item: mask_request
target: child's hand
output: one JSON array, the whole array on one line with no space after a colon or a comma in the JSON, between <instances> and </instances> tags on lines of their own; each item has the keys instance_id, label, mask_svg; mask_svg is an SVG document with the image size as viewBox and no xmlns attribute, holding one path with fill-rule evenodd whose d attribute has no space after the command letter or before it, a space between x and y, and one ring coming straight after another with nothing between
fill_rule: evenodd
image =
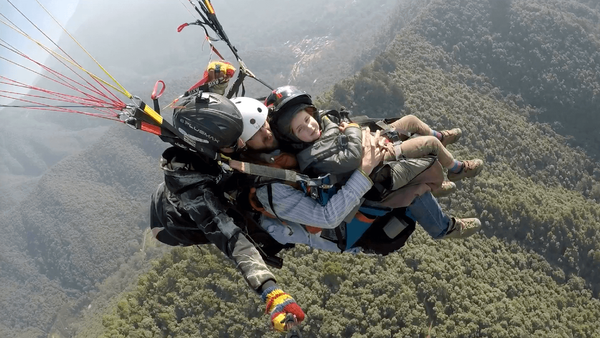
<instances>
[{"instance_id":1,"label":"child's hand","mask_svg":"<svg viewBox=\"0 0 600 338\"><path fill-rule=\"evenodd\" d=\"M386 158L389 157L395 158L395 153L393 143L386 138L386 137L379 135L377 137L377 143L380 148L386 153Z\"/></svg>"},{"instance_id":2,"label":"child's hand","mask_svg":"<svg viewBox=\"0 0 600 338\"><path fill-rule=\"evenodd\" d=\"M383 149L378 146L377 140L379 136L379 131L376 132L375 135L371 135L369 128L366 128L363 134L362 144L363 146L363 154L362 163L360 169L362 169L365 174L370 175L373 169L382 161L384 157L384 153Z\"/></svg>"},{"instance_id":3,"label":"child's hand","mask_svg":"<svg viewBox=\"0 0 600 338\"><path fill-rule=\"evenodd\" d=\"M349 125L345 122L341 122L343 123L340 123L339 128L341 132L344 132L346 128Z\"/></svg>"},{"instance_id":4,"label":"child's hand","mask_svg":"<svg viewBox=\"0 0 600 338\"><path fill-rule=\"evenodd\" d=\"M360 127L357 123L351 123L341 122L339 126L341 132L344 132L346 128L351 127L361 128Z\"/></svg>"}]
</instances>

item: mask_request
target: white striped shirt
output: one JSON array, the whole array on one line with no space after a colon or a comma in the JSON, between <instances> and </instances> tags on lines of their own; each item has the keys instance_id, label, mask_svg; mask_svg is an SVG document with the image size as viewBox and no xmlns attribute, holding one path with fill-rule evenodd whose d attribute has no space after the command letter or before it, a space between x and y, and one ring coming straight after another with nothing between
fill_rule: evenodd
<instances>
[{"instance_id":1,"label":"white striped shirt","mask_svg":"<svg viewBox=\"0 0 600 338\"><path fill-rule=\"evenodd\" d=\"M256 193L259 200L268 212L275 215L282 220L289 222L293 222L316 227L333 229L338 226L354 208L360 204L362 196L372 187L372 181L357 169L351 176L344 186L334 195L329 199L328 203L324 206L301 191L289 185L281 183L272 183L272 200L274 211L271 208L268 197L267 186L260 187Z\"/></svg>"},{"instance_id":2,"label":"white striped shirt","mask_svg":"<svg viewBox=\"0 0 600 338\"><path fill-rule=\"evenodd\" d=\"M340 225L345 218L360 205L362 196L372 187L373 181L357 169L342 188L329 199L328 203L324 206L301 191L286 184L278 183L272 183L272 198L274 214L269 202L267 186L259 187L256 194L259 200L267 211L278 216L282 220L286 222L285 226L277 219L269 218L263 215L261 219L261 225L274 239L283 244L290 243L305 244L318 249L330 251L340 251L335 243L321 238L319 234L311 234L300 224L331 229Z\"/></svg>"}]
</instances>

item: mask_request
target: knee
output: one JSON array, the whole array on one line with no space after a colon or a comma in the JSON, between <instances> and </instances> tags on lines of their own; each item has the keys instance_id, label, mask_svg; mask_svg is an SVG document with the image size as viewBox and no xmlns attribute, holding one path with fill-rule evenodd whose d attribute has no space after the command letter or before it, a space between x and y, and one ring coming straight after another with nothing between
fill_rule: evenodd
<instances>
[{"instance_id":1,"label":"knee","mask_svg":"<svg viewBox=\"0 0 600 338\"><path fill-rule=\"evenodd\" d=\"M407 115L401 118L402 121L409 124L414 124L420 122L420 120L415 116L411 114Z\"/></svg>"},{"instance_id":2,"label":"knee","mask_svg":"<svg viewBox=\"0 0 600 338\"><path fill-rule=\"evenodd\" d=\"M424 141L426 145L432 148L433 149L438 149L443 146L441 142L437 137L433 136L419 136L425 139Z\"/></svg>"}]
</instances>

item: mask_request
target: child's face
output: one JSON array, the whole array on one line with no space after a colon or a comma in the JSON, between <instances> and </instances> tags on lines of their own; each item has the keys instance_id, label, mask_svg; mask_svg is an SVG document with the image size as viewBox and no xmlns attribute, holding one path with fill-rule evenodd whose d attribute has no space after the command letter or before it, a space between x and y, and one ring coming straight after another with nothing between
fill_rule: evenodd
<instances>
[{"instance_id":1,"label":"child's face","mask_svg":"<svg viewBox=\"0 0 600 338\"><path fill-rule=\"evenodd\" d=\"M320 127L318 123L309 113L303 110L298 113L294 117L291 122L291 126L293 134L299 139L304 142L311 142L315 141L320 138L321 134Z\"/></svg>"}]
</instances>

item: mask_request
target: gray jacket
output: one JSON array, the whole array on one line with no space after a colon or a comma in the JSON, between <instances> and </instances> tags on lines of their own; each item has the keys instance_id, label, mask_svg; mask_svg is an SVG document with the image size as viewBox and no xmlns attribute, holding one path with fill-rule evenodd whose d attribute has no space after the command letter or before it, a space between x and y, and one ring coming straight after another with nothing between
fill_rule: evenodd
<instances>
[{"instance_id":1,"label":"gray jacket","mask_svg":"<svg viewBox=\"0 0 600 338\"><path fill-rule=\"evenodd\" d=\"M363 153L362 142L362 129L356 124L349 124L342 133L338 125L331 121L327 116L323 116L321 120L321 126L322 134L320 138L307 148L303 150L296 155L301 172L317 176L329 173L333 175L339 175L343 177L347 177L361 165Z\"/></svg>"},{"instance_id":2,"label":"gray jacket","mask_svg":"<svg viewBox=\"0 0 600 338\"><path fill-rule=\"evenodd\" d=\"M179 148L171 147L164 152L161 161L161 167L165 174L164 183L161 183L152 197L151 216L151 227L160 230L159 234L164 231L182 242L195 240L189 236L189 228L197 231L232 260L250 286L259 293L264 283L275 278L268 268L257 250L227 213L228 206L222 200L223 193L221 187L222 173L216 163L194 163L197 159L194 154ZM188 238L176 238L184 236Z\"/></svg>"}]
</instances>

